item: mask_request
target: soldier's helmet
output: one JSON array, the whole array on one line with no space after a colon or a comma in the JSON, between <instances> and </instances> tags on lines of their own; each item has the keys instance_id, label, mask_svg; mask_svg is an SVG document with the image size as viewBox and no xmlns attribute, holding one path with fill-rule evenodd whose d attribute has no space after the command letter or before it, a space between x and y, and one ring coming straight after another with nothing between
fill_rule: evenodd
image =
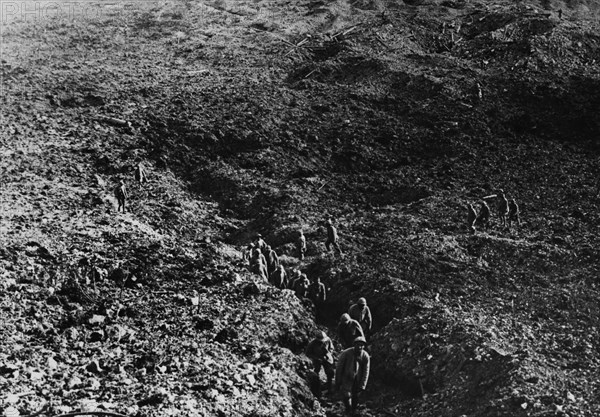
<instances>
[{"instance_id":1,"label":"soldier's helmet","mask_svg":"<svg viewBox=\"0 0 600 417\"><path fill-rule=\"evenodd\" d=\"M351 318L349 314L348 313L344 313L340 318L340 322L344 323L349 322Z\"/></svg>"},{"instance_id":2,"label":"soldier's helmet","mask_svg":"<svg viewBox=\"0 0 600 417\"><path fill-rule=\"evenodd\" d=\"M354 339L353 344L355 346L359 344L366 345L366 339L364 337L360 336Z\"/></svg>"},{"instance_id":3,"label":"soldier's helmet","mask_svg":"<svg viewBox=\"0 0 600 417\"><path fill-rule=\"evenodd\" d=\"M357 305L366 306L367 304L366 299L362 297L360 298L359 298L357 303L359 304Z\"/></svg>"},{"instance_id":4,"label":"soldier's helmet","mask_svg":"<svg viewBox=\"0 0 600 417\"><path fill-rule=\"evenodd\" d=\"M327 337L325 333L326 332L320 331L316 331L315 334L315 338L319 340L325 340Z\"/></svg>"}]
</instances>

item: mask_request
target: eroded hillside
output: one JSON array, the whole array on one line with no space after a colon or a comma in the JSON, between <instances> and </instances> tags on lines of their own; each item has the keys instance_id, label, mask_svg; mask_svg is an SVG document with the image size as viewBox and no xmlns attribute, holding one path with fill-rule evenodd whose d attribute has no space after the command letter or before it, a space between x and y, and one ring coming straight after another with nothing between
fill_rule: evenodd
<instances>
[{"instance_id":1,"label":"eroded hillside","mask_svg":"<svg viewBox=\"0 0 600 417\"><path fill-rule=\"evenodd\" d=\"M374 313L376 333L369 348L374 365L362 415L435 416L588 416L597 415L599 226L598 68L600 53L594 3L417 1L259 1L92 2L79 5L41 2L2 4L2 125L1 313L0 386L24 416L44 409L48 416L95 406L127 415L337 415L342 411L335 395L316 401L305 380L308 364L301 352L318 324L333 336L335 323L350 301L365 295ZM332 292L316 324L313 309L290 293L259 284L241 259L241 251L256 232L261 232L290 268L299 266L311 276L320 275ZM472 235L465 229L466 207L500 188L519 201L524 224L506 231L496 225ZM325 254L323 221L328 217L339 227L344 259ZM117 215L112 189L123 178L131 192L130 212ZM293 255L293 238L300 227L308 238L308 257L301 264ZM141 161L147 166L151 183L141 186L133 181L133 166Z\"/></svg>"}]
</instances>

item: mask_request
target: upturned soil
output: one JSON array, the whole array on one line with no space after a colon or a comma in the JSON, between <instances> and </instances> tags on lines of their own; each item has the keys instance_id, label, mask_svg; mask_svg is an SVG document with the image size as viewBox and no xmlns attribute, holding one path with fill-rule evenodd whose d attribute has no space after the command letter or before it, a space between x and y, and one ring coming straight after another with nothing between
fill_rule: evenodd
<instances>
[{"instance_id":1,"label":"upturned soil","mask_svg":"<svg viewBox=\"0 0 600 417\"><path fill-rule=\"evenodd\" d=\"M600 194L600 43L596 3L583 1L501 1L425 0L177 1L1 2L0 216L0 409L7 415L55 415L95 409L133 416L342 416L340 398L329 392L319 400L310 391L310 363L302 352L317 328L334 337L337 319L358 296L367 298L375 321L369 347L372 362L371 377L359 411L363 416L600 416L599 360ZM241 255L256 233L261 233L288 269L301 268L311 278L319 275L329 289L328 301L317 313L311 303L262 282L249 271ZM491 197L491 225L472 234L466 226L467 208L500 189L520 204L522 223L502 228ZM338 227L343 258L325 252L326 218ZM113 188L123 179L130 193L127 213L117 213ZM307 235L308 253L301 263L294 255L294 241L299 228ZM146 168L150 182L138 185L132 171L140 161Z\"/></svg>"}]
</instances>

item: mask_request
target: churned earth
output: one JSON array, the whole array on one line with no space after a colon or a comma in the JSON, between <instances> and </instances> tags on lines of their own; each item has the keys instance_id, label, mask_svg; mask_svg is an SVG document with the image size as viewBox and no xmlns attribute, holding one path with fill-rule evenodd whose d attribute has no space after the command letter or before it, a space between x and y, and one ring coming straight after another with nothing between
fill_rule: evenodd
<instances>
[{"instance_id":1,"label":"churned earth","mask_svg":"<svg viewBox=\"0 0 600 417\"><path fill-rule=\"evenodd\" d=\"M295 1L106 1L79 2L1 2L0 217L0 406L4 413L53 415L96 409L131 416L342 416L339 398L329 393L319 400L309 391L309 362L302 352L317 327L334 336L337 319L354 299L366 296L375 320L371 342L372 374L360 413L366 416L588 416L599 415L599 298L600 105L600 42L596 2L415 0ZM241 252L259 231L289 268L300 267L311 277L320 276L330 290L329 300L319 313L310 303L261 282L248 271ZM501 189L520 203L523 224L503 230L492 207L492 227L470 234L465 226L466 206ZM326 254L324 221L330 217L338 228L344 258ZM130 190L129 212L118 214L112 190L122 178ZM292 244L300 228L309 240L307 258L299 263ZM141 161L148 169L149 184L135 184L132 168Z\"/></svg>"}]
</instances>

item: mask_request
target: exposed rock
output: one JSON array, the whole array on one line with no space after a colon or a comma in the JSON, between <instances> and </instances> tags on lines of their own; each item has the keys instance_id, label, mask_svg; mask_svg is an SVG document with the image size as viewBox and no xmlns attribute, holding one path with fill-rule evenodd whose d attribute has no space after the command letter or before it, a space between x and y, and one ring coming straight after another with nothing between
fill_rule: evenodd
<instances>
[{"instance_id":1,"label":"exposed rock","mask_svg":"<svg viewBox=\"0 0 600 417\"><path fill-rule=\"evenodd\" d=\"M102 372L103 370L100 366L99 362L97 360L93 360L87 365L86 365L85 369L90 372L93 373L97 374Z\"/></svg>"},{"instance_id":2,"label":"exposed rock","mask_svg":"<svg viewBox=\"0 0 600 417\"><path fill-rule=\"evenodd\" d=\"M91 343L103 341L105 337L105 334L103 330L95 330L90 333L89 340Z\"/></svg>"}]
</instances>

